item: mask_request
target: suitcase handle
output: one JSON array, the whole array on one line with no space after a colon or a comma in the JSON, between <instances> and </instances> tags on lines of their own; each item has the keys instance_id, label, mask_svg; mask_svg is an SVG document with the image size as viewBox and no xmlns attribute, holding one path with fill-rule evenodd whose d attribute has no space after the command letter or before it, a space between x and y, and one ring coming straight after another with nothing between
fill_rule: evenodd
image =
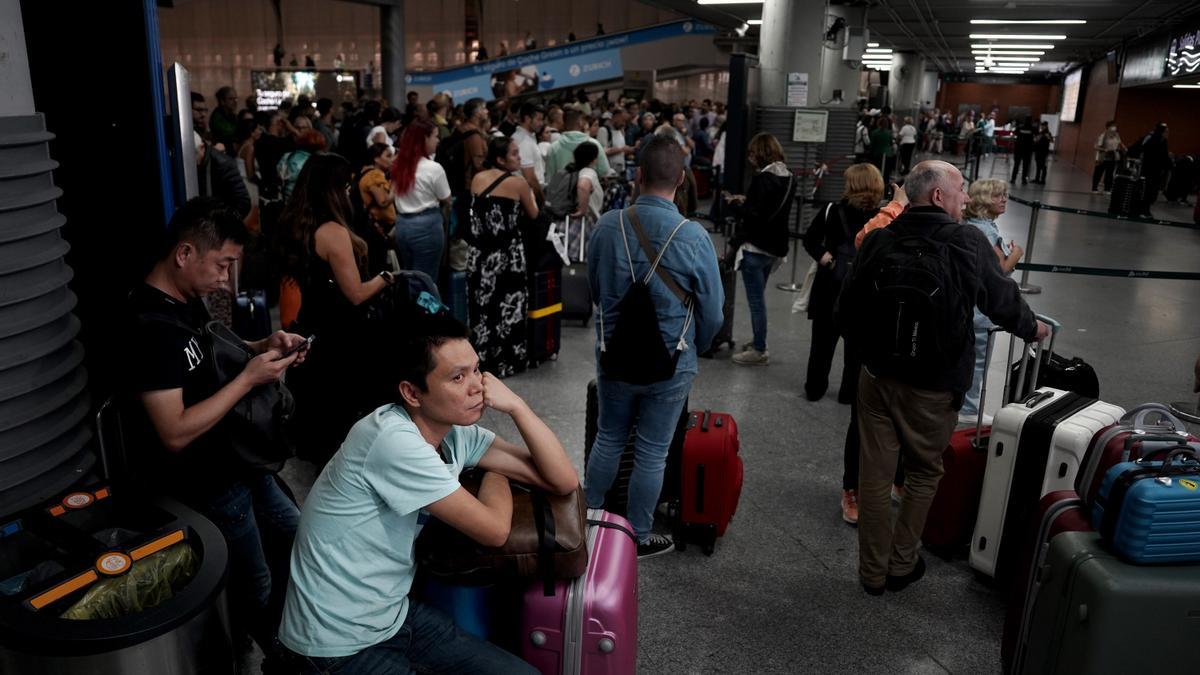
<instances>
[{"instance_id":1,"label":"suitcase handle","mask_svg":"<svg viewBox=\"0 0 1200 675\"><path fill-rule=\"evenodd\" d=\"M1035 317L1047 324L1052 329L1047 346L1042 339L1028 342L1024 348L1018 373L1016 392L1023 392L1026 381L1030 382L1031 393L1036 390L1042 359L1043 350L1053 356L1056 336L1061 329L1061 324L1056 320L1048 316L1039 314ZM1004 400L1005 404L1012 402L1016 399L1009 387L1009 373L1006 372ZM1035 347L1032 350L1034 358L1032 377L1027 379L1031 349L1027 346L1031 344ZM1011 363L1018 337L1014 335L1010 345L1008 362Z\"/></svg>"},{"instance_id":2,"label":"suitcase handle","mask_svg":"<svg viewBox=\"0 0 1200 675\"><path fill-rule=\"evenodd\" d=\"M1160 448L1152 451L1136 461L1140 465L1148 461L1154 461L1153 456L1166 451L1166 456L1163 460L1159 475L1168 475L1172 473L1185 473L1194 471L1197 467L1189 467L1184 463L1172 464L1172 460L1178 457L1182 457L1200 463L1200 453L1191 445L1182 443L1172 448Z\"/></svg>"},{"instance_id":3,"label":"suitcase handle","mask_svg":"<svg viewBox=\"0 0 1200 675\"><path fill-rule=\"evenodd\" d=\"M985 404L987 391L987 374L994 350L995 334L1003 329L997 326L991 326L988 330L984 371L982 377L980 396L978 407L978 414L974 438L975 447L978 447L981 439Z\"/></svg>"},{"instance_id":4,"label":"suitcase handle","mask_svg":"<svg viewBox=\"0 0 1200 675\"><path fill-rule=\"evenodd\" d=\"M709 428L711 416L711 409L706 409L703 413L700 428L701 432L707 432Z\"/></svg>"},{"instance_id":5,"label":"suitcase handle","mask_svg":"<svg viewBox=\"0 0 1200 675\"><path fill-rule=\"evenodd\" d=\"M1188 436L1184 431L1176 434L1152 434L1133 432L1126 439L1122 457L1127 461L1131 453L1133 445L1140 442L1143 450L1142 457L1155 453L1177 447L1188 442Z\"/></svg>"},{"instance_id":6,"label":"suitcase handle","mask_svg":"<svg viewBox=\"0 0 1200 675\"><path fill-rule=\"evenodd\" d=\"M1128 411L1122 420L1131 424L1135 431L1151 427L1158 431L1168 428L1173 431L1186 430L1186 425L1174 415L1168 407L1160 403L1146 403ZM1147 425L1147 420L1154 415L1159 416L1159 423Z\"/></svg>"}]
</instances>

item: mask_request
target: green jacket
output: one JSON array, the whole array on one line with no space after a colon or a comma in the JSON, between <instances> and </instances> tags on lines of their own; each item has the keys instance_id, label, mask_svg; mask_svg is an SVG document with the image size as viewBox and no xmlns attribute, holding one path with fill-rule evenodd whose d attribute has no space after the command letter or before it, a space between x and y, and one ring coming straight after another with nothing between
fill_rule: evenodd
<instances>
[{"instance_id":1,"label":"green jacket","mask_svg":"<svg viewBox=\"0 0 1200 675\"><path fill-rule=\"evenodd\" d=\"M605 151L598 141L590 137L587 133L578 131L570 131L562 134L561 138L551 144L545 163L545 176L549 177L554 175L573 162L573 155L575 148L583 142L588 141L596 144L600 151L595 169L600 177L610 174L610 166Z\"/></svg>"}]
</instances>

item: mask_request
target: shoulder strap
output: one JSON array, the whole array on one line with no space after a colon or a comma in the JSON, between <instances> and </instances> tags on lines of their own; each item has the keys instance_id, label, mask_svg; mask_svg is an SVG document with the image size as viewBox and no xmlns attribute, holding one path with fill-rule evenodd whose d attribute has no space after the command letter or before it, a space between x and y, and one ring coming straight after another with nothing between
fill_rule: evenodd
<instances>
[{"instance_id":1,"label":"shoulder strap","mask_svg":"<svg viewBox=\"0 0 1200 675\"><path fill-rule=\"evenodd\" d=\"M788 205L794 196L795 178L794 174L789 173L789 181L788 188L783 199L780 204L770 217L767 222L773 221L778 214Z\"/></svg>"},{"instance_id":2,"label":"shoulder strap","mask_svg":"<svg viewBox=\"0 0 1200 675\"><path fill-rule=\"evenodd\" d=\"M652 261L653 269L677 298L685 305L690 304L690 298L677 283L669 273L658 264L670 244L675 234L687 219L685 218L678 224L665 243L661 252L656 252L641 224L635 206L628 209L630 216L630 223L647 258Z\"/></svg>"},{"instance_id":3,"label":"shoulder strap","mask_svg":"<svg viewBox=\"0 0 1200 675\"><path fill-rule=\"evenodd\" d=\"M486 197L505 180L511 176L512 174L505 172L499 177L482 192L478 196L481 198Z\"/></svg>"}]
</instances>

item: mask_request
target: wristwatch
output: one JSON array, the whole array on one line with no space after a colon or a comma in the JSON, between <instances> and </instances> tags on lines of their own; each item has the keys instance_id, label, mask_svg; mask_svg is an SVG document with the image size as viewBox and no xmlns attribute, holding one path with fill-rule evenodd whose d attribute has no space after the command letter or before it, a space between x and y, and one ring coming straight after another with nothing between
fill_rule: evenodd
<instances>
[{"instance_id":1,"label":"wristwatch","mask_svg":"<svg viewBox=\"0 0 1200 675\"><path fill-rule=\"evenodd\" d=\"M386 284L390 286L390 285L394 284L395 279L393 273L387 270L383 270L377 275L384 280Z\"/></svg>"}]
</instances>

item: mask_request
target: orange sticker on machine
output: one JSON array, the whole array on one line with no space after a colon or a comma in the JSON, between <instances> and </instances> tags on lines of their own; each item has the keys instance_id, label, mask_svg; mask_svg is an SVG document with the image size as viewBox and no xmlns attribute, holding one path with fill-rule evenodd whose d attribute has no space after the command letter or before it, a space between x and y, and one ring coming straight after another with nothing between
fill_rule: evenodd
<instances>
[{"instance_id":1,"label":"orange sticker on machine","mask_svg":"<svg viewBox=\"0 0 1200 675\"><path fill-rule=\"evenodd\" d=\"M1195 480L1187 479L1182 479L1177 482L1182 486L1187 489L1192 491L1196 491L1200 485Z\"/></svg>"}]
</instances>

